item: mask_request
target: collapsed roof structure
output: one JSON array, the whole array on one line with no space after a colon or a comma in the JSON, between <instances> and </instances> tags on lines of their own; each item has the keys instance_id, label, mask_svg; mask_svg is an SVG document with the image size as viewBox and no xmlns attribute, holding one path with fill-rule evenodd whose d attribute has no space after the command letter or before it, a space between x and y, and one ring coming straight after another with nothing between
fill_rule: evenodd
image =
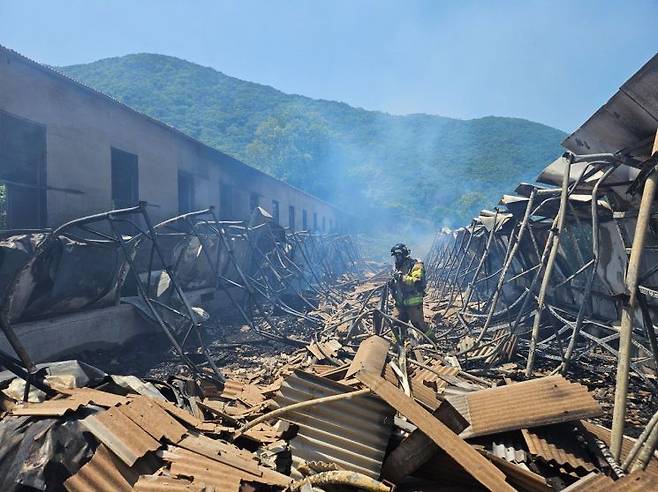
<instances>
[{"instance_id":1,"label":"collapsed roof structure","mask_svg":"<svg viewBox=\"0 0 658 492\"><path fill-rule=\"evenodd\" d=\"M0 356L0 472L1 490L132 491L259 491L366 490L375 492L449 490L535 491L654 490L658 474L658 414L632 423L637 439L624 435L629 381L642 392L645 406L654 406L658 349L653 321L658 307L658 243L652 211L658 164L658 100L658 56L627 82L617 95L564 143L569 151L545 168L536 184L523 183L463 228L438 234L426 262L429 284L425 304L434 336L391 316L387 269L362 258L351 236L295 233L276 225L267 212L257 207L250 221L219 221L210 207L152 224L146 204L73 220L55 230L6 231L0 237L0 324L7 340ZM173 362L158 378L116 374L77 360L52 362L44 344L81 342L72 335L101 338L113 332L100 326L123 315L122 306L141 315L138 325L160 331L171 347L165 356ZM595 379L608 386L617 367L612 429L599 425L610 405L609 394L591 391ZM120 360L137 347L127 345L112 357ZM82 312L89 316L82 329L72 330ZM157 345L146 345L138 357L154 355Z\"/></svg>"},{"instance_id":2,"label":"collapsed roof structure","mask_svg":"<svg viewBox=\"0 0 658 492\"><path fill-rule=\"evenodd\" d=\"M525 376L532 377L539 358L553 365L552 372L567 375L572 364L586 365L592 370L616 367L615 396L611 443L612 456L619 461L626 418L629 374L655 393L655 379L658 366L658 348L653 321L658 314L658 224L654 210L658 164L658 56L654 57L625 83L613 97L562 143L568 151L545 168L537 178L538 184L521 183L512 193L504 195L492 211L486 209L467 226L455 231L443 231L436 238L429 260L435 299L442 303L442 312L455 320L446 336L462 335L458 357L470 364L490 365L509 360L518 349L525 359ZM648 429L650 448L656 447L658 429Z\"/></svg>"}]
</instances>

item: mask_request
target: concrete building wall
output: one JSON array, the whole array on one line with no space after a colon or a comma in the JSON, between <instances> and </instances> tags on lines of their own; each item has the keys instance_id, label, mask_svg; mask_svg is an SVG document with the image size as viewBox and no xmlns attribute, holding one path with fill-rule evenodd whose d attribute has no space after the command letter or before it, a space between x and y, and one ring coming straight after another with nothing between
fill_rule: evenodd
<instances>
[{"instance_id":1,"label":"concrete building wall","mask_svg":"<svg viewBox=\"0 0 658 492\"><path fill-rule=\"evenodd\" d=\"M250 194L258 194L260 206L271 212L273 199L279 202L281 225L288 226L288 206L295 206L296 230L301 230L303 210L307 210L309 230L313 225L313 213L317 213L319 230L324 216L327 229L338 222L338 211L330 205L202 144L166 125L137 112L97 92L79 84L10 50L0 47L0 111L46 126L47 226L55 227L66 221L85 215L106 211L112 208L111 185L111 151L112 147L138 155L139 199L149 202L149 210L155 222L178 214L178 170L191 175L194 185L194 209L220 205L220 182L230 185L234 192L231 200L234 220L249 218Z\"/></svg>"}]
</instances>

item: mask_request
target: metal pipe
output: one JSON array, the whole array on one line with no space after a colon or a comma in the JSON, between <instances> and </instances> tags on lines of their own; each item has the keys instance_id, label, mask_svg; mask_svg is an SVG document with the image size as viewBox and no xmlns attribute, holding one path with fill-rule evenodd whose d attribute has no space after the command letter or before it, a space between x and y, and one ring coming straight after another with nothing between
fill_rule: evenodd
<instances>
[{"instance_id":1,"label":"metal pipe","mask_svg":"<svg viewBox=\"0 0 658 492\"><path fill-rule=\"evenodd\" d=\"M616 168L616 166L608 169L595 185L592 191L591 213L592 221L592 265L583 296L583 299L579 309L575 324L560 370L563 375L567 373L569 364L574 350L583 324L585 311L585 306L591 295L594 280L596 276L599 260L600 253L599 232L598 197L599 186L609 177Z\"/></svg>"},{"instance_id":2,"label":"metal pipe","mask_svg":"<svg viewBox=\"0 0 658 492\"><path fill-rule=\"evenodd\" d=\"M496 209L495 214L493 218L493 223L492 228L489 235L483 252L480 261L470 284L467 288L465 299L460 312L464 312L465 309L468 305L472 297L473 292L475 283L483 266L486 259L487 259L491 244L496 230L498 214L498 209Z\"/></svg>"},{"instance_id":3,"label":"metal pipe","mask_svg":"<svg viewBox=\"0 0 658 492\"><path fill-rule=\"evenodd\" d=\"M476 342L476 345L480 343L485 334L488 329L493 317L498 300L505 283L505 278L508 271L520 246L525 231L527 227L534 202L536 194L536 188L533 188L531 192L521 224L520 224L515 243L504 265L498 280L485 322Z\"/></svg>"},{"instance_id":4,"label":"metal pipe","mask_svg":"<svg viewBox=\"0 0 658 492\"><path fill-rule=\"evenodd\" d=\"M539 293L537 311L534 317L526 370L526 376L530 377L533 371L536 347L539 335L539 331L546 294L559 248L560 240L560 236L563 229L566 215L569 189L569 183L572 155L566 157L566 168L563 172L562 192L560 200L560 206L556 220L556 224L551 237L552 241L551 248Z\"/></svg>"},{"instance_id":5,"label":"metal pipe","mask_svg":"<svg viewBox=\"0 0 658 492\"><path fill-rule=\"evenodd\" d=\"M235 432L234 439L238 437L248 430L261 423L290 412L315 405L329 403L343 400L365 395L370 393L370 389L366 388L350 392L327 396L295 403L281 408L276 409L257 418L244 425Z\"/></svg>"},{"instance_id":6,"label":"metal pipe","mask_svg":"<svg viewBox=\"0 0 658 492\"><path fill-rule=\"evenodd\" d=\"M610 449L615 459L620 460L626 412L626 404L627 400L633 319L637 298L638 280L649 221L658 179L658 165L655 165L646 179L639 209L625 282L628 301L622 308L619 347L619 355L616 378L615 399L613 414ZM658 154L658 133L657 131L652 150L652 155Z\"/></svg>"}]
</instances>

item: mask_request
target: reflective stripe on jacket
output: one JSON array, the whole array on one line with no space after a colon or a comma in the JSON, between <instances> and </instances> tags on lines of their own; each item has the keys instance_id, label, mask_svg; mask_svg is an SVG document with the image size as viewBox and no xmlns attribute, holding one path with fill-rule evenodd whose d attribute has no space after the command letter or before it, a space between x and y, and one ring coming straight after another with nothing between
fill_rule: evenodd
<instances>
[{"instance_id":1,"label":"reflective stripe on jacket","mask_svg":"<svg viewBox=\"0 0 658 492\"><path fill-rule=\"evenodd\" d=\"M402 298L397 302L401 301L401 305L406 306L416 306L422 304L424 295L424 287L425 273L423 261L416 260L409 258L401 268L402 275L399 284Z\"/></svg>"}]
</instances>

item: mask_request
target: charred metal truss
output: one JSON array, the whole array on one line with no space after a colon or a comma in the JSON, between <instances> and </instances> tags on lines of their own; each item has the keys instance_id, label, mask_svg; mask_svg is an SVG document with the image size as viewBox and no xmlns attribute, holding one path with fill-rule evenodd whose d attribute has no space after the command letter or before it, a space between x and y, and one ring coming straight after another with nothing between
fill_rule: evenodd
<instances>
[{"instance_id":1,"label":"charred metal truss","mask_svg":"<svg viewBox=\"0 0 658 492\"><path fill-rule=\"evenodd\" d=\"M301 345L305 341L288 338L271 318L280 311L298 317L318 327L323 321L306 313L316 308L321 299L339 299L338 287L352 284L359 253L348 235L322 235L305 232L292 233L274 224L264 210L256 209L250 222L218 220L212 208L184 214L157 224L152 223L145 202L134 207L98 214L74 220L52 231L4 231L0 237L0 324L19 359L0 353L1 364L47 390L38 380L35 366L12 326L17 322L113 305L123 302L132 304L150 320L157 324L168 338L177 355L195 377L211 379L222 385L224 378L207 350L204 336L210 316L201 308L191 304L189 292L207 289L222 293L222 308L228 318L237 313L244 322L264 337Z\"/></svg>"}]
</instances>

